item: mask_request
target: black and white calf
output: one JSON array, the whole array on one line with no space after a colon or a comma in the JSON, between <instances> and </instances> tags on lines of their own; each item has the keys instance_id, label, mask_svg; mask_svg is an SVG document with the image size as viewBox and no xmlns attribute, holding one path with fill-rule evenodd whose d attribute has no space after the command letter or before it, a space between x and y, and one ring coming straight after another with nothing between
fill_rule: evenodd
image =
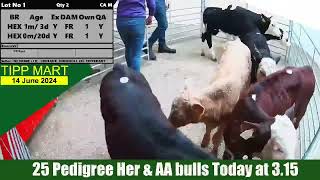
<instances>
[{"instance_id":1,"label":"black and white calf","mask_svg":"<svg viewBox=\"0 0 320 180\"><path fill-rule=\"evenodd\" d=\"M241 41L250 49L251 53L252 66L251 73L251 83L255 83L256 81L261 79L273 73L277 70L277 66L276 65L279 61L280 59L275 60L271 57L271 53L268 45L266 36L262 35L258 29L253 30L253 31L246 34L242 36L240 36Z\"/></svg>"},{"instance_id":2,"label":"black and white calf","mask_svg":"<svg viewBox=\"0 0 320 180\"><path fill-rule=\"evenodd\" d=\"M217 7L209 7L205 9L202 16L202 20L203 24L201 27L202 35L201 37L203 44L201 55L204 56L205 54L205 46L204 44L206 40L210 51L210 59L216 59L213 47L212 40L212 35L216 35L219 33L225 34L226 38L230 40L235 39L234 36L242 36L257 29L264 35L267 40L280 40L288 47L288 38L285 37L284 32L281 28L277 27L277 25L272 22L272 17L267 17L263 14L258 14L247 9L237 6L234 8L230 5L225 9Z\"/></svg>"}]
</instances>

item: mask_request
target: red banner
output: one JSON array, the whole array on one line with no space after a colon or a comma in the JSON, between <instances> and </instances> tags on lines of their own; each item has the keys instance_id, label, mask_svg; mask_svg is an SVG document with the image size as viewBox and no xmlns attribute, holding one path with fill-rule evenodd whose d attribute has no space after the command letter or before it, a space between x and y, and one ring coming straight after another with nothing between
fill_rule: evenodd
<instances>
[{"instance_id":1,"label":"red banner","mask_svg":"<svg viewBox=\"0 0 320 180\"><path fill-rule=\"evenodd\" d=\"M20 123L14 128L10 130L1 136L0 137L0 146L2 153L3 159L7 160L16 159L30 159L30 154L27 147L25 143L29 140L35 131L36 129L44 118L54 106L56 104L57 100L58 99L55 99L33 114L25 120Z\"/></svg>"}]
</instances>

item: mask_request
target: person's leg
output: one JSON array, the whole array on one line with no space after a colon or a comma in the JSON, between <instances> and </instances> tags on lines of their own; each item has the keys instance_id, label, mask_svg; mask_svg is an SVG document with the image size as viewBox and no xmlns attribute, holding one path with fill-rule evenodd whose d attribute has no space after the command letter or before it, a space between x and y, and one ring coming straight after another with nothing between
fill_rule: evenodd
<instances>
[{"instance_id":1,"label":"person's leg","mask_svg":"<svg viewBox=\"0 0 320 180\"><path fill-rule=\"evenodd\" d=\"M166 37L166 31L168 27L168 23L166 11L167 11L166 7L165 0L156 0L158 1L157 6L157 14L155 15L155 19L156 17L158 23L159 35L158 39L159 43L159 53L176 53L176 50L174 49L170 49L166 44L166 40L165 35Z\"/></svg>"},{"instance_id":2,"label":"person's leg","mask_svg":"<svg viewBox=\"0 0 320 180\"><path fill-rule=\"evenodd\" d=\"M142 51L142 49L144 41L145 31L145 19L143 18L135 18L133 22L133 26L130 28L131 34L131 36L129 42L131 60L131 68L137 71L140 71L142 57L141 59Z\"/></svg>"},{"instance_id":3,"label":"person's leg","mask_svg":"<svg viewBox=\"0 0 320 180\"><path fill-rule=\"evenodd\" d=\"M118 18L116 24L117 24L117 28L120 36L125 46L125 57L127 64L128 67L132 66L131 65L131 56L129 44L130 35L130 31L128 31L129 23L129 19L127 18Z\"/></svg>"},{"instance_id":4,"label":"person's leg","mask_svg":"<svg viewBox=\"0 0 320 180\"><path fill-rule=\"evenodd\" d=\"M156 13L155 17L158 23L159 35L158 37L159 45L163 46L166 42L165 41L165 31L166 31L168 27L168 23L166 13L166 9L165 0L157 0L157 15Z\"/></svg>"},{"instance_id":5,"label":"person's leg","mask_svg":"<svg viewBox=\"0 0 320 180\"><path fill-rule=\"evenodd\" d=\"M149 47L148 47L149 51L149 59L152 60L156 60L156 56L153 51L152 46L153 48L153 44L159 39L160 30L158 25L151 35L148 40ZM158 22L158 17L160 17L159 15L158 6L159 2L157 2L162 0L156 0L156 8L155 17ZM147 44L144 44L142 48L147 47ZM144 50L144 53L147 54L147 50Z\"/></svg>"}]
</instances>

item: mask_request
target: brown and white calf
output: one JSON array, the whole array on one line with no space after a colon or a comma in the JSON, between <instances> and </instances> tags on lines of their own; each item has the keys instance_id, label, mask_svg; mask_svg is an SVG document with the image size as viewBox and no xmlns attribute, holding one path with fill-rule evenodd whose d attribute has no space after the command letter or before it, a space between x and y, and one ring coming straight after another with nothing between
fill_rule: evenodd
<instances>
[{"instance_id":1,"label":"brown and white calf","mask_svg":"<svg viewBox=\"0 0 320 180\"><path fill-rule=\"evenodd\" d=\"M206 126L206 131L201 144L202 148L208 146L210 139L210 133L214 128L218 127L217 131L213 136L212 140L214 147L212 152L216 153L221 142L223 134L223 127L219 127L221 124L220 118L225 114L231 113L240 96L242 90L248 87L251 68L250 52L249 48L242 43L239 39L227 42L219 48L224 49L223 52L219 58L219 67L210 85L206 88L199 92L199 94L195 94L186 88L181 95L174 99L169 119L175 127L180 127L192 123L204 122Z\"/></svg>"},{"instance_id":2,"label":"brown and white calf","mask_svg":"<svg viewBox=\"0 0 320 180\"><path fill-rule=\"evenodd\" d=\"M275 118L275 122L270 126L270 130L271 136L267 143L264 147L260 155L261 159L265 159L267 160L274 159L278 160L291 159L295 159L296 149L298 142L297 131L293 125L290 119L287 115L281 116L277 115Z\"/></svg>"},{"instance_id":3,"label":"brown and white calf","mask_svg":"<svg viewBox=\"0 0 320 180\"><path fill-rule=\"evenodd\" d=\"M242 158L243 155L247 155L251 158L254 153L260 153L263 149L271 137L271 126L274 122L274 117L278 115L282 115L290 108L294 105L293 115L291 116L293 125L297 129L301 120L305 113L309 102L313 94L315 86L315 77L312 69L309 65L304 67L287 67L279 71L268 76L262 81L251 86L248 92L244 92L235 107L234 110L228 118L224 138L227 148L234 154L236 158ZM244 139L239 135L244 131L251 128L254 129L253 137L248 139Z\"/></svg>"}]
</instances>

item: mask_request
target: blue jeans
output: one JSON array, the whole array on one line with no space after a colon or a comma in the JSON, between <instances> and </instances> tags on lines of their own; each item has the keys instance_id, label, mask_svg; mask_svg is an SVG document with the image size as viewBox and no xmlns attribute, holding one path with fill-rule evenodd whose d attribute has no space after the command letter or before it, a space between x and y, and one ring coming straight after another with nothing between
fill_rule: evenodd
<instances>
[{"instance_id":1,"label":"blue jeans","mask_svg":"<svg viewBox=\"0 0 320 180\"><path fill-rule=\"evenodd\" d=\"M154 32L152 34L149 39L149 45L152 46L158 39L159 45L160 46L166 45L165 44L165 33L168 27L168 23L166 13L166 7L165 0L156 0L156 8L155 17L158 23L158 25Z\"/></svg>"},{"instance_id":2,"label":"blue jeans","mask_svg":"<svg viewBox=\"0 0 320 180\"><path fill-rule=\"evenodd\" d=\"M128 67L129 67L139 72L140 71L142 50L144 41L145 29L145 18L124 18L118 17L117 20L117 27L121 38L125 45L125 57Z\"/></svg>"}]
</instances>

